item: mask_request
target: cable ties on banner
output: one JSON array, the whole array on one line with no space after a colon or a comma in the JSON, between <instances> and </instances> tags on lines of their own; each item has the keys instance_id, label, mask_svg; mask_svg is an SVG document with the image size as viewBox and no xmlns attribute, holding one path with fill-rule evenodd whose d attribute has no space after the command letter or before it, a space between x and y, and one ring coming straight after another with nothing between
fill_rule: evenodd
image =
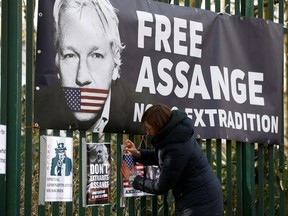
<instances>
[{"instance_id":1,"label":"cable ties on banner","mask_svg":"<svg viewBox=\"0 0 288 216\"><path fill-rule=\"evenodd\" d=\"M230 5L228 4L227 3L223 11L222 12L218 12L217 15L225 15L232 16L232 15L226 12L225 13L226 8Z\"/></svg>"},{"instance_id":2,"label":"cable ties on banner","mask_svg":"<svg viewBox=\"0 0 288 216\"><path fill-rule=\"evenodd\" d=\"M231 14L224 12L218 12L217 15L224 15L233 16Z\"/></svg>"},{"instance_id":3,"label":"cable ties on banner","mask_svg":"<svg viewBox=\"0 0 288 216\"><path fill-rule=\"evenodd\" d=\"M39 128L39 127L38 123L36 123L32 125L26 125L25 128L30 128L34 129Z\"/></svg>"}]
</instances>

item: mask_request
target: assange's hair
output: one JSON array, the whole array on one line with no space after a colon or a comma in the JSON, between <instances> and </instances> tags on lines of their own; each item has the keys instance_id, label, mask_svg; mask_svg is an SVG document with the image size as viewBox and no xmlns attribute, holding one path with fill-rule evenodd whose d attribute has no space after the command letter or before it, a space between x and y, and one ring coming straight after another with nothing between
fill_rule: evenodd
<instances>
[{"instance_id":1,"label":"assange's hair","mask_svg":"<svg viewBox=\"0 0 288 216\"><path fill-rule=\"evenodd\" d=\"M103 28L105 36L110 43L113 54L113 58L115 63L115 67L119 70L121 63L121 53L124 47L121 43L119 31L118 26L119 21L116 14L116 10L111 4L108 0L56 0L54 6L53 12L54 22L54 40L55 46L58 51L61 38L60 26L61 18L62 14L67 10L72 9L76 9L78 13L74 15L79 15L79 19L81 18L81 14L84 7L88 7L94 9L98 16Z\"/></svg>"},{"instance_id":2,"label":"assange's hair","mask_svg":"<svg viewBox=\"0 0 288 216\"><path fill-rule=\"evenodd\" d=\"M103 151L101 152L103 163L108 163L108 161L109 155L107 147L105 144L99 144L97 145L96 146L96 155L98 154L98 150L99 148ZM97 160L98 160L97 156L96 159Z\"/></svg>"},{"instance_id":3,"label":"assange's hair","mask_svg":"<svg viewBox=\"0 0 288 216\"><path fill-rule=\"evenodd\" d=\"M156 133L158 133L161 129L165 127L170 120L171 118L172 113L171 109L167 106L163 104L155 104L145 111L141 120L143 124L145 121L152 126Z\"/></svg>"}]
</instances>

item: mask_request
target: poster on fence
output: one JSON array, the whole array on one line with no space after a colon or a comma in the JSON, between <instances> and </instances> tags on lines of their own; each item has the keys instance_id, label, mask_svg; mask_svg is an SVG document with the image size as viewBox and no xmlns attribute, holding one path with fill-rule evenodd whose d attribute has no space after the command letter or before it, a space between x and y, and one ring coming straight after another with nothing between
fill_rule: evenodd
<instances>
[{"instance_id":1,"label":"poster on fence","mask_svg":"<svg viewBox=\"0 0 288 216\"><path fill-rule=\"evenodd\" d=\"M122 159L127 166L130 170L134 169L137 174L143 177L151 179L157 179L159 174L159 171L157 166L145 166L142 164L138 162L136 162L131 154L123 154L123 145L121 145L122 151ZM128 180L127 180L122 177L122 197L133 197L142 196L153 195L149 193L148 193L135 189L129 184Z\"/></svg>"},{"instance_id":2,"label":"poster on fence","mask_svg":"<svg viewBox=\"0 0 288 216\"><path fill-rule=\"evenodd\" d=\"M82 145L82 175L83 189L82 187L83 195L83 206L103 205L110 204L111 186L111 154L110 143L85 143L83 138Z\"/></svg>"},{"instance_id":3,"label":"poster on fence","mask_svg":"<svg viewBox=\"0 0 288 216\"><path fill-rule=\"evenodd\" d=\"M6 138L7 136L6 125L0 125L0 174L6 174L6 146L7 146L6 142L7 138Z\"/></svg>"},{"instance_id":4,"label":"poster on fence","mask_svg":"<svg viewBox=\"0 0 288 216\"><path fill-rule=\"evenodd\" d=\"M245 142L255 142L277 144L283 143L283 109L282 105L283 47L283 25L262 19L224 14L196 8L178 6L156 1L130 0L116 0L91 2L71 7L65 5L74 1L51 0L39 2L37 33L37 48L35 82L35 121L42 129L68 129L85 131L136 134L145 134L145 130L141 122L141 118L146 109L156 103L163 103L172 108L184 110L194 122L195 131L194 136L199 139L207 139L211 138L230 139Z\"/></svg>"},{"instance_id":5,"label":"poster on fence","mask_svg":"<svg viewBox=\"0 0 288 216\"><path fill-rule=\"evenodd\" d=\"M39 203L43 204L43 202L71 202L73 198L73 138L69 137L47 136L40 136L40 173L39 196Z\"/></svg>"}]
</instances>

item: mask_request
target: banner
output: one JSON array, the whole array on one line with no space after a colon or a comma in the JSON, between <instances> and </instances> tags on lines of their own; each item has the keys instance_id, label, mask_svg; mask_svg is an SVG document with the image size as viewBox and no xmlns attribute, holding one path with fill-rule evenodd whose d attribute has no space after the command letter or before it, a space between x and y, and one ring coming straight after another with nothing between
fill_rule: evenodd
<instances>
[{"instance_id":1,"label":"banner","mask_svg":"<svg viewBox=\"0 0 288 216\"><path fill-rule=\"evenodd\" d=\"M101 205L110 204L111 186L111 154L110 143L85 143L83 138L82 158L83 158L82 166L83 174L82 172L83 186L83 207L93 205Z\"/></svg>"},{"instance_id":2,"label":"banner","mask_svg":"<svg viewBox=\"0 0 288 216\"><path fill-rule=\"evenodd\" d=\"M41 0L39 4L39 13L37 34L37 49L35 87L35 122L41 128L68 129L98 132L139 134L146 133L140 119L146 109L156 103L163 103L174 109L183 109L194 122L195 130L195 138L203 139L214 138L230 139L246 142L273 143L280 144L283 136L282 79L283 57L283 29L282 25L261 19L223 14L200 9L177 6L154 1L132 0L110 0L99 1L86 0L81 9L62 6L62 0L51 1ZM63 12L62 8L70 8Z\"/></svg>"},{"instance_id":3,"label":"banner","mask_svg":"<svg viewBox=\"0 0 288 216\"><path fill-rule=\"evenodd\" d=\"M43 205L47 202L71 202L73 198L73 138L69 137L45 136L41 136L40 139L40 168L39 199L39 204Z\"/></svg>"}]
</instances>

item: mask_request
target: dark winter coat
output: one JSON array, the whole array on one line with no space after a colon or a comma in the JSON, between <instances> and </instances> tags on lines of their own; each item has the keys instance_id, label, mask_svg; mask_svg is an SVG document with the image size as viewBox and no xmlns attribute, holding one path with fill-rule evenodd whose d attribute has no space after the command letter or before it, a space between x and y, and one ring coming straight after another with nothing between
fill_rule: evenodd
<instances>
[{"instance_id":1,"label":"dark winter coat","mask_svg":"<svg viewBox=\"0 0 288 216\"><path fill-rule=\"evenodd\" d=\"M144 164L158 164L160 170L160 175L158 180L154 180L146 179L137 175L133 182L133 187L140 190L154 194L166 194L171 188L175 199L176 209L180 209L195 206L204 206L220 198L222 199L222 192L220 183L214 173L200 147L196 140L192 136L194 132L193 129L193 121L187 117L186 113L174 110L170 121L157 135L152 138L151 142L155 149L155 151L141 150L141 158L137 160Z\"/></svg>"}]
</instances>

